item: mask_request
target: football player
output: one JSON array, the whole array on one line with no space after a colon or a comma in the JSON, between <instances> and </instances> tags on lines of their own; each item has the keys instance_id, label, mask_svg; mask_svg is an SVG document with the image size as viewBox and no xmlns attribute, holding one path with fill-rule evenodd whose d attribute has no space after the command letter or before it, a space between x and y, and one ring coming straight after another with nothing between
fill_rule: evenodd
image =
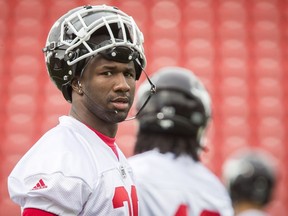
<instances>
[{"instance_id":1,"label":"football player","mask_svg":"<svg viewBox=\"0 0 288 216\"><path fill-rule=\"evenodd\" d=\"M139 127L135 149L135 155L128 159L133 169L138 188L139 196L140 214L146 216L233 216L233 210L229 196L224 186L216 176L206 167L200 162L200 153L205 147L204 137L211 118L211 110L210 97L204 86L195 74L191 71L185 68L177 67L164 67L154 73L151 79L158 89L147 105L137 117L139 123ZM138 110L142 107L144 99L150 94L149 82L147 81L139 87L136 106Z\"/></svg>"},{"instance_id":2,"label":"football player","mask_svg":"<svg viewBox=\"0 0 288 216\"><path fill-rule=\"evenodd\" d=\"M100 216L117 215L138 216L138 202L137 193L131 169L124 155L118 147L115 141L115 137L119 123L125 120L133 103L136 83L145 67L146 61L143 46L143 35L131 16L114 7L105 5L95 6L88 5L71 10L57 20L49 32L46 45L43 50L49 75L52 81L63 94L64 98L71 104L70 114L60 117L58 125L43 135L18 163L10 175L8 181L8 186L11 199L21 207L23 216L48 216L63 215L67 216L84 215Z\"/></svg>"}]
</instances>

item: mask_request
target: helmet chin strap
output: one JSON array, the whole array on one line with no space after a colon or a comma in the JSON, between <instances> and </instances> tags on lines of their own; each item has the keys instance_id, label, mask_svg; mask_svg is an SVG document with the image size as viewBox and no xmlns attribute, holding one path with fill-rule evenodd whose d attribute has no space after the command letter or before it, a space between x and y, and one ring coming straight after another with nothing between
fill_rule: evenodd
<instances>
[{"instance_id":1,"label":"helmet chin strap","mask_svg":"<svg viewBox=\"0 0 288 216\"><path fill-rule=\"evenodd\" d=\"M141 107L138 111L135 116L131 117L125 119L125 121L128 121L136 119L137 117L140 113L145 107L149 100L151 99L152 95L156 93L156 87L152 82L146 72L141 65L138 58L137 57L136 61L139 65L144 73L151 87L150 88L150 93L149 95Z\"/></svg>"}]
</instances>

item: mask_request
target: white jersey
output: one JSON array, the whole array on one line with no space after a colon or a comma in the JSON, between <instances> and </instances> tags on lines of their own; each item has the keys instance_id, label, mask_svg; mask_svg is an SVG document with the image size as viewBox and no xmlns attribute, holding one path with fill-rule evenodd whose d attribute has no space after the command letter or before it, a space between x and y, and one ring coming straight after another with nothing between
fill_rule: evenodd
<instances>
[{"instance_id":1,"label":"white jersey","mask_svg":"<svg viewBox=\"0 0 288 216\"><path fill-rule=\"evenodd\" d=\"M250 210L246 210L240 213L236 214L236 216L268 216L268 214L260 210L254 209L248 209Z\"/></svg>"},{"instance_id":2,"label":"white jersey","mask_svg":"<svg viewBox=\"0 0 288 216\"><path fill-rule=\"evenodd\" d=\"M139 209L140 215L147 216L214 216L233 216L233 211L231 201L229 196L225 188L217 177L203 165L199 162L195 162L190 156L181 156L176 159L172 153L161 154L157 150L153 150L130 157L129 162L134 172L138 191L139 205Z\"/></svg>"},{"instance_id":3,"label":"white jersey","mask_svg":"<svg viewBox=\"0 0 288 216\"><path fill-rule=\"evenodd\" d=\"M92 216L105 216L109 215L130 216L138 216L138 201L131 168L129 166L125 157L118 147L119 161L114 153L96 134L96 133L77 120L71 117L64 116L59 119L61 123L49 131L30 149L18 163L8 178L8 187L11 199L23 208L38 208L58 215L73 216L79 215Z\"/></svg>"}]
</instances>

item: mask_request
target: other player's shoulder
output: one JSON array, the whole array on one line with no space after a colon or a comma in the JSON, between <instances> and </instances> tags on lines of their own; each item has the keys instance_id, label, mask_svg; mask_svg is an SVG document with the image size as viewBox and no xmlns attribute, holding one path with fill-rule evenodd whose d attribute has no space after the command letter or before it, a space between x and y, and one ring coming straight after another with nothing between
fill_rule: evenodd
<instances>
[{"instance_id":1,"label":"other player's shoulder","mask_svg":"<svg viewBox=\"0 0 288 216\"><path fill-rule=\"evenodd\" d=\"M136 154L128 158L129 164L133 167L150 167L150 164L152 164L156 161L160 162L158 161L162 160L160 159L165 157L163 154L159 153L160 152L156 149L148 151L147 151L140 154Z\"/></svg>"}]
</instances>

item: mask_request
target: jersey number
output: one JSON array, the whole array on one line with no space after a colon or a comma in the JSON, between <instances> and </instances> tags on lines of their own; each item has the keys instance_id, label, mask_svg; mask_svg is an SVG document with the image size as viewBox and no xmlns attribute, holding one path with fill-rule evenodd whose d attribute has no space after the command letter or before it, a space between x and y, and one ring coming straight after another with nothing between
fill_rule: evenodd
<instances>
[{"instance_id":1,"label":"jersey number","mask_svg":"<svg viewBox=\"0 0 288 216\"><path fill-rule=\"evenodd\" d=\"M132 206L131 204L128 192L127 193L126 189L123 186L115 188L115 191L113 199L113 207L115 208L119 208L124 206L124 202L128 202L129 216L138 216L138 199L135 186L132 186L131 189L131 196Z\"/></svg>"},{"instance_id":2,"label":"jersey number","mask_svg":"<svg viewBox=\"0 0 288 216\"><path fill-rule=\"evenodd\" d=\"M188 209L187 205L182 204L182 206L181 204L175 214L175 216L188 216ZM220 216L220 214L219 213L205 210L199 215L202 216Z\"/></svg>"},{"instance_id":3,"label":"jersey number","mask_svg":"<svg viewBox=\"0 0 288 216\"><path fill-rule=\"evenodd\" d=\"M132 186L131 189L131 196L132 206L130 200L129 195L126 190L122 185L121 187L119 187L115 188L115 191L113 199L113 207L115 208L119 208L124 206L124 202L128 202L129 216L138 216L138 199L135 186ZM188 216L188 206L183 204L179 206L177 212L176 210L175 216ZM220 214L219 213L206 210L205 210L199 215L202 216L220 216Z\"/></svg>"}]
</instances>

